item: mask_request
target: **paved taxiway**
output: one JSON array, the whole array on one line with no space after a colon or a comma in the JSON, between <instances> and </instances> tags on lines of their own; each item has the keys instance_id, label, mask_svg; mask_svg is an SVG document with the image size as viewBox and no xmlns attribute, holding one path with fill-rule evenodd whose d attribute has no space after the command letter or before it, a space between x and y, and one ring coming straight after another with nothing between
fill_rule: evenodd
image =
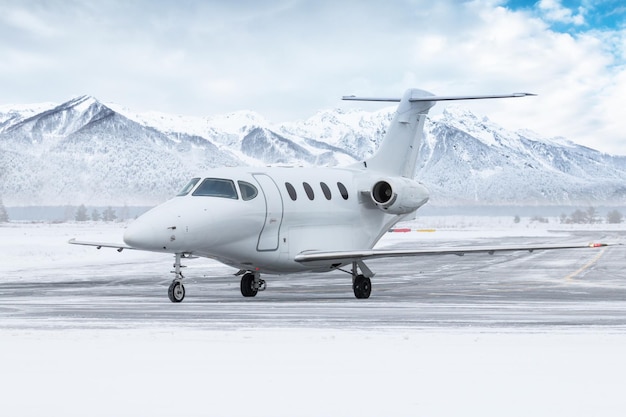
<instances>
[{"instance_id":1,"label":"paved taxiway","mask_svg":"<svg viewBox=\"0 0 626 417\"><path fill-rule=\"evenodd\" d=\"M372 297L367 300L355 300L352 293L350 276L341 272L279 276L265 275L269 288L253 299L244 299L239 293L239 280L232 269L207 260L189 260L185 272L186 297L183 303L173 304L166 298L172 259L167 255L156 254L140 261L130 261L121 254L115 263L103 259L102 263L74 268L61 265L57 268L15 270L0 281L0 328L125 328L163 326L217 329L264 328L331 328L372 329L476 327L499 328L577 328L581 327L626 328L626 245L594 249L529 252L490 255L440 256L371 261L367 263L374 272ZM435 242L440 246L532 244L597 241L622 241L620 232L574 232L531 238L508 237ZM392 246L401 247L407 244L395 242Z\"/></svg>"},{"instance_id":2,"label":"paved taxiway","mask_svg":"<svg viewBox=\"0 0 626 417\"><path fill-rule=\"evenodd\" d=\"M74 247L65 243L71 236L111 242L121 235L123 224L18 225L0 227L0 351L5 359L0 376L0 396L9 399L3 409L7 415L124 416L150 415L291 416L357 416L404 415L455 416L468 414L528 416L623 416L626 409L623 387L626 341L626 246L564 251L392 259L367 263L376 272L371 299L355 300L348 275L343 273L267 276L268 290L251 299L243 299L233 269L205 259L190 260L185 268L187 295L184 303L174 304L166 298L173 258L162 254ZM522 227L517 230L459 230L385 235L385 247L553 243L620 240L620 233L554 233Z\"/></svg>"}]
</instances>

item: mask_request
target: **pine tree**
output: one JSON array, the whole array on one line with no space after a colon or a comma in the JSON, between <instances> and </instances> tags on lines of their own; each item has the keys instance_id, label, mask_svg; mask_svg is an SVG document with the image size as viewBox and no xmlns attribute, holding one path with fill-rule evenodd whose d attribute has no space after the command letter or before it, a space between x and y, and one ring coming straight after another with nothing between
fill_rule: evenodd
<instances>
[{"instance_id":1,"label":"pine tree","mask_svg":"<svg viewBox=\"0 0 626 417\"><path fill-rule=\"evenodd\" d=\"M579 209L577 209L570 215L571 223L578 224L583 224L588 223L588 218L587 213L586 213Z\"/></svg>"},{"instance_id":2,"label":"pine tree","mask_svg":"<svg viewBox=\"0 0 626 417\"><path fill-rule=\"evenodd\" d=\"M125 220L129 218L130 216L129 211L130 213L129 207L126 205L124 205L121 210L121 212L119 216L120 220Z\"/></svg>"},{"instance_id":3,"label":"pine tree","mask_svg":"<svg viewBox=\"0 0 626 417\"><path fill-rule=\"evenodd\" d=\"M623 217L622 213L617 210L611 210L607 215L607 223L614 224L618 224L622 222L623 218Z\"/></svg>"},{"instance_id":4,"label":"pine tree","mask_svg":"<svg viewBox=\"0 0 626 417\"><path fill-rule=\"evenodd\" d=\"M81 204L76 211L75 220L79 222L88 221L87 210L84 204Z\"/></svg>"},{"instance_id":5,"label":"pine tree","mask_svg":"<svg viewBox=\"0 0 626 417\"><path fill-rule=\"evenodd\" d=\"M117 216L114 209L110 206L103 211L102 217L105 222L117 220Z\"/></svg>"},{"instance_id":6,"label":"pine tree","mask_svg":"<svg viewBox=\"0 0 626 417\"><path fill-rule=\"evenodd\" d=\"M97 209L93 209L91 216L92 221L99 221L101 220L101 216L98 210Z\"/></svg>"},{"instance_id":7,"label":"pine tree","mask_svg":"<svg viewBox=\"0 0 626 417\"><path fill-rule=\"evenodd\" d=\"M592 224L598 223L597 222L597 217L596 219L597 212L595 208L593 207L589 207L586 211L587 219L587 223Z\"/></svg>"},{"instance_id":8,"label":"pine tree","mask_svg":"<svg viewBox=\"0 0 626 417\"><path fill-rule=\"evenodd\" d=\"M0 199L0 223L4 223L9 222L9 218L8 213L3 203L1 197Z\"/></svg>"}]
</instances>

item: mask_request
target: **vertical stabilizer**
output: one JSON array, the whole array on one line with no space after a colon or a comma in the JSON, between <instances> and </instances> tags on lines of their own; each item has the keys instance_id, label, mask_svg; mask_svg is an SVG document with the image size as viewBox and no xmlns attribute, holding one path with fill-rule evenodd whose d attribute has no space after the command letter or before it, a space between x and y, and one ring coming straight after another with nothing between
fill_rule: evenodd
<instances>
[{"instance_id":1,"label":"vertical stabilizer","mask_svg":"<svg viewBox=\"0 0 626 417\"><path fill-rule=\"evenodd\" d=\"M522 93L487 95L453 96L436 96L426 91L418 89L408 89L401 98L370 98L351 96L344 96L343 100L370 101L384 101L399 102L399 106L384 138L375 154L363 163L367 169L377 171L387 175L414 178L419 149L423 138L423 130L428 111L439 101L509 98L530 96L535 95L530 93Z\"/></svg>"},{"instance_id":2,"label":"vertical stabilizer","mask_svg":"<svg viewBox=\"0 0 626 417\"><path fill-rule=\"evenodd\" d=\"M365 161L368 168L389 175L413 178L415 171L419 149L422 141L424 124L429 109L435 105L436 101L411 101L411 99L420 98L426 99L434 94L418 89L409 89L404 93L397 110L384 138L377 151L369 160Z\"/></svg>"}]
</instances>

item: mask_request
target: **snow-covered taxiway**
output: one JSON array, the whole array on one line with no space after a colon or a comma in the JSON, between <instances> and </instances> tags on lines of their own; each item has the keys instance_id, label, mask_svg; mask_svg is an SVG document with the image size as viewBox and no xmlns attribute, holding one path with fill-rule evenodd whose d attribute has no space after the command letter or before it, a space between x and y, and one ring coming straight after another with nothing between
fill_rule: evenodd
<instances>
[{"instance_id":1,"label":"snow-covered taxiway","mask_svg":"<svg viewBox=\"0 0 626 417\"><path fill-rule=\"evenodd\" d=\"M354 300L349 275L338 273L267 277L268 289L253 299L242 298L232 269L209 260L189 260L185 269L187 296L182 304L171 304L166 293L172 261L168 255L76 247L64 243L73 236L109 242L121 239L123 224L9 224L0 226L0 350L3 360L0 383L3 412L10 416L33 415L150 415L360 415L625 415L624 378L626 367L626 246L582 250L381 260L367 263L376 273L370 300ZM552 232L532 225L502 226L489 220L451 229L438 223L436 232L389 233L380 244L387 246L546 243L624 240L624 229Z\"/></svg>"}]
</instances>

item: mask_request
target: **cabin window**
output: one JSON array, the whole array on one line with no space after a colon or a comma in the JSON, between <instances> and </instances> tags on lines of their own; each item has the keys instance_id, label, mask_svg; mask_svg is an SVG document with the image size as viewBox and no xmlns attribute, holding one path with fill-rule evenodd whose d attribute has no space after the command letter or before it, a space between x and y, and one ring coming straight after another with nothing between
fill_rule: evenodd
<instances>
[{"instance_id":1,"label":"cabin window","mask_svg":"<svg viewBox=\"0 0 626 417\"><path fill-rule=\"evenodd\" d=\"M293 201L296 201L297 197L297 194L295 189L291 183L287 182L286 181L285 186L290 197Z\"/></svg>"},{"instance_id":2,"label":"cabin window","mask_svg":"<svg viewBox=\"0 0 626 417\"><path fill-rule=\"evenodd\" d=\"M203 181L193 193L192 196L207 196L225 198L238 199L238 197L233 180L212 178L208 178L203 180Z\"/></svg>"},{"instance_id":3,"label":"cabin window","mask_svg":"<svg viewBox=\"0 0 626 417\"><path fill-rule=\"evenodd\" d=\"M344 200L348 200L349 197L348 192L348 191L344 185L340 182L338 182L337 185L341 195Z\"/></svg>"},{"instance_id":4,"label":"cabin window","mask_svg":"<svg viewBox=\"0 0 626 417\"><path fill-rule=\"evenodd\" d=\"M325 197L327 200L331 200L332 196L330 188L323 182L321 182L320 185L321 188Z\"/></svg>"},{"instance_id":5,"label":"cabin window","mask_svg":"<svg viewBox=\"0 0 626 417\"><path fill-rule=\"evenodd\" d=\"M177 195L178 196L184 196L188 194L194 187L197 184L200 179L201 178L192 178L187 184Z\"/></svg>"},{"instance_id":6,"label":"cabin window","mask_svg":"<svg viewBox=\"0 0 626 417\"><path fill-rule=\"evenodd\" d=\"M303 186L307 195L310 200L314 200L314 192L312 188L307 182L303 182Z\"/></svg>"},{"instance_id":7,"label":"cabin window","mask_svg":"<svg viewBox=\"0 0 626 417\"><path fill-rule=\"evenodd\" d=\"M239 186L241 195L243 200L246 201L254 199L258 194L258 192L257 188L253 185L247 182L242 181L238 181Z\"/></svg>"}]
</instances>

